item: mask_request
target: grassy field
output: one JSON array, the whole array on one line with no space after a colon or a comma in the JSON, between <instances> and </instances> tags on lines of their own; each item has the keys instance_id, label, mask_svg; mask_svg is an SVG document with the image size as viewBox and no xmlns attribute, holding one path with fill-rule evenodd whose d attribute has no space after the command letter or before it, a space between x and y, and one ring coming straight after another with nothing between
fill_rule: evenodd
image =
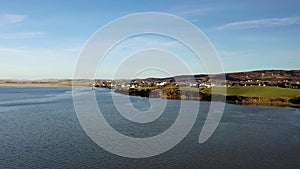
<instances>
[{"instance_id":1,"label":"grassy field","mask_svg":"<svg viewBox=\"0 0 300 169\"><path fill-rule=\"evenodd\" d=\"M300 97L300 89L281 88L277 87L270 87L264 86L266 87L260 86L237 86L235 87L228 87L226 88L227 92L227 96L236 96L255 97L275 98L284 97L290 98L295 97ZM214 89L217 95L222 93L221 91L225 89L221 87L215 87ZM197 88L182 88L182 90L195 91L199 91L199 89ZM207 93L211 93L211 89L210 88L200 89L200 91Z\"/></svg>"}]
</instances>

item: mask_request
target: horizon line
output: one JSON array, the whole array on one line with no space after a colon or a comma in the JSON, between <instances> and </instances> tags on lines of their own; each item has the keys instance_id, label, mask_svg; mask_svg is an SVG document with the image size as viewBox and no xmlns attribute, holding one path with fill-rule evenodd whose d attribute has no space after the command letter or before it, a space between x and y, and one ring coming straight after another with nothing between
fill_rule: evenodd
<instances>
[{"instance_id":1,"label":"horizon line","mask_svg":"<svg viewBox=\"0 0 300 169\"><path fill-rule=\"evenodd\" d=\"M158 78L170 78L180 76L187 76L204 75L217 75L235 73L245 73L249 72L266 71L300 71L300 69L256 69L252 70L238 71L233 71L221 73L204 73L186 74L178 74L173 76L155 77L134 78L132 79L141 79ZM95 78L89 79L91 78L76 78L78 79L70 78L53 78L35 79L13 79L9 78L9 79L0 78L1 81L6 80L10 80L27 81L37 81L54 80L52 81L59 80L133 80L129 78L120 78L116 79L110 78Z\"/></svg>"}]
</instances>

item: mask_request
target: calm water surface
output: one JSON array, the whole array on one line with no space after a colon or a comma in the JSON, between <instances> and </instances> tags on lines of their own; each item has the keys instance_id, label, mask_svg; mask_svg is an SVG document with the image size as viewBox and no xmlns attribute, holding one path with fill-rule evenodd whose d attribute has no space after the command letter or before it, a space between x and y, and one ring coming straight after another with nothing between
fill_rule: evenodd
<instances>
[{"instance_id":1,"label":"calm water surface","mask_svg":"<svg viewBox=\"0 0 300 169\"><path fill-rule=\"evenodd\" d=\"M74 109L71 94L71 88L57 87L0 87L0 168L279 168L300 168L300 109L291 108L244 106L227 104L220 124L211 138L203 144L198 144L198 138L208 111L209 102L201 102L198 118L193 128L184 140L171 150L158 156L144 159L132 159L120 157L112 154L98 147L85 133L78 122ZM156 135L169 128L177 116L180 100L168 100L166 111L155 121L144 125L131 122L120 116L113 104L111 96L113 94L119 97L128 97L123 95L113 93L108 90L98 90L96 93L98 102L107 121L117 130L125 135L139 137L147 137ZM130 97L132 103L137 109L146 110L150 107L148 98ZM87 88L87 92L94 92Z\"/></svg>"}]
</instances>

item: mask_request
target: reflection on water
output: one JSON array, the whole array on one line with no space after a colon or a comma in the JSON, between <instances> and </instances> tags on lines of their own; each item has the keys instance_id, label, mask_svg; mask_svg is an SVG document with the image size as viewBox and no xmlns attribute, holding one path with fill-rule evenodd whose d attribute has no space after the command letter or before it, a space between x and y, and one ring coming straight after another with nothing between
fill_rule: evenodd
<instances>
[{"instance_id":1,"label":"reflection on water","mask_svg":"<svg viewBox=\"0 0 300 169\"><path fill-rule=\"evenodd\" d=\"M209 102L201 102L198 118L193 128L186 138L174 148L161 155L144 159L130 159L117 156L105 151L92 142L82 129L76 117L73 106L71 94L71 88L57 87L0 87L0 168L289 168L299 168L300 164L299 158L300 154L300 109L290 108L244 106L227 104L220 124L211 138L203 144L198 144L198 138L209 108ZM112 93L108 90L97 90L96 95L99 106L108 122L117 130L126 135L138 137L147 137L156 135L167 129L177 117L180 100L168 100L165 112L153 122L145 124L137 124L123 118L117 111L113 104L111 95L113 94L119 97L127 97L123 95ZM131 102L136 109L143 111L149 110L150 101L144 98L130 96ZM83 88L81 92L96 92Z\"/></svg>"}]
</instances>

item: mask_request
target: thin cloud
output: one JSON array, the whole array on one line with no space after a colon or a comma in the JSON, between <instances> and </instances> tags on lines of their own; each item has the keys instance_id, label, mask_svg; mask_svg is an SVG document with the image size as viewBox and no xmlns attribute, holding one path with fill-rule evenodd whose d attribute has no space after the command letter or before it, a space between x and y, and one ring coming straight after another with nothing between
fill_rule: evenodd
<instances>
[{"instance_id":1,"label":"thin cloud","mask_svg":"<svg viewBox=\"0 0 300 169\"><path fill-rule=\"evenodd\" d=\"M204 7L186 6L177 6L179 7L175 7L167 11L168 12L179 16L187 19L191 21L192 22L199 22L198 17L212 12L216 12L217 10L217 8L215 7Z\"/></svg>"},{"instance_id":2,"label":"thin cloud","mask_svg":"<svg viewBox=\"0 0 300 169\"><path fill-rule=\"evenodd\" d=\"M7 24L12 24L20 22L21 22L27 17L24 15L8 14L0 14L0 26L9 25Z\"/></svg>"},{"instance_id":3,"label":"thin cloud","mask_svg":"<svg viewBox=\"0 0 300 169\"><path fill-rule=\"evenodd\" d=\"M45 36L45 33L43 32L21 32L17 33L6 33L0 34L0 39L22 39L37 38L41 38Z\"/></svg>"},{"instance_id":4,"label":"thin cloud","mask_svg":"<svg viewBox=\"0 0 300 169\"><path fill-rule=\"evenodd\" d=\"M284 17L282 18L272 18L253 20L241 21L229 23L221 26L217 27L218 30L229 29L249 29L267 27L277 26L281 26L290 25L299 24L299 19L295 17Z\"/></svg>"},{"instance_id":5,"label":"thin cloud","mask_svg":"<svg viewBox=\"0 0 300 169\"><path fill-rule=\"evenodd\" d=\"M174 10L173 12L181 16L186 17L192 17L200 15L214 11L216 8L211 7L203 8L188 7L184 6L186 7L183 7L175 9Z\"/></svg>"}]
</instances>

